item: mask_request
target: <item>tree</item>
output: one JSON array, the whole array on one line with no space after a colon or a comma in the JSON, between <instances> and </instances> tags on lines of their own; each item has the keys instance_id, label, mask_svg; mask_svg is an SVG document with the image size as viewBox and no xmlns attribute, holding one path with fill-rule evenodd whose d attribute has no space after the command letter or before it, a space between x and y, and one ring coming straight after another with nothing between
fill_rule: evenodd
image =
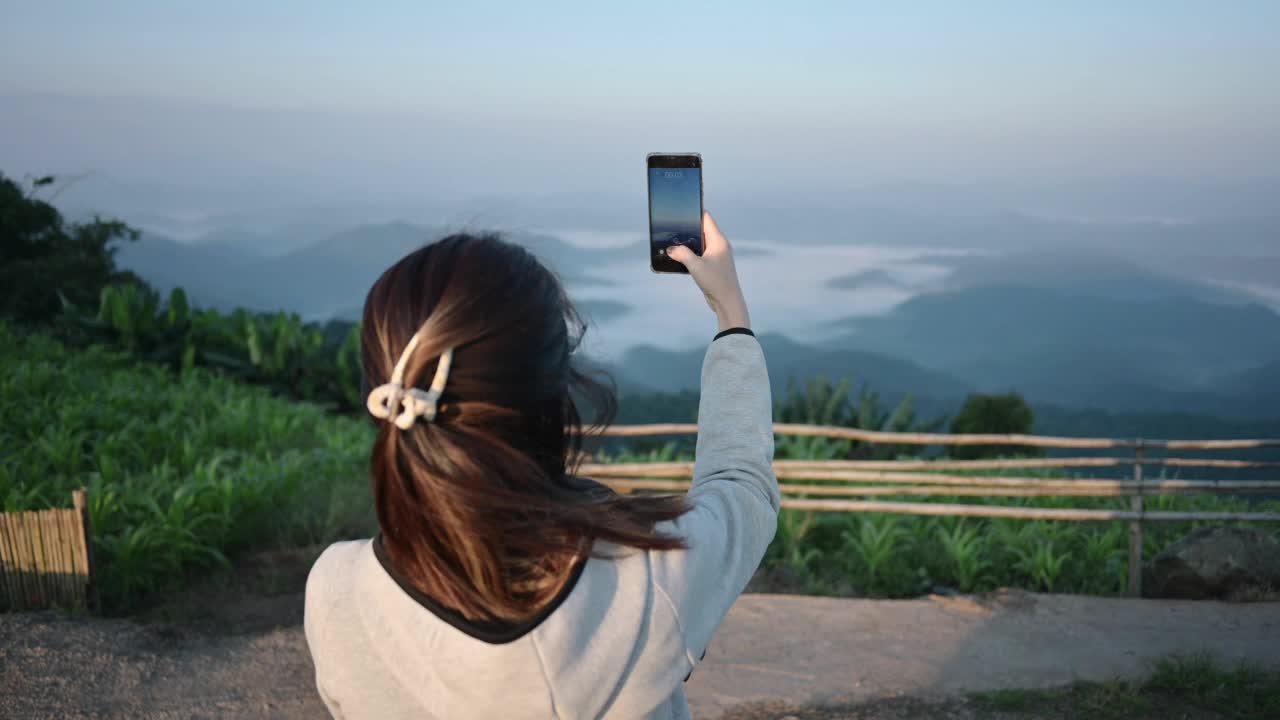
<instances>
[{"instance_id":1,"label":"tree","mask_svg":"<svg viewBox=\"0 0 1280 720\"><path fill-rule=\"evenodd\" d=\"M0 174L0 316L28 324L46 323L59 313L62 305L59 295L80 308L96 305L103 286L114 283L144 284L135 274L117 269L115 262L116 242L137 240L138 231L118 220L95 217L86 223L67 223L58 210L49 203L36 197L38 190L55 182L52 176L33 180L28 191L16 182Z\"/></svg>"},{"instance_id":2,"label":"tree","mask_svg":"<svg viewBox=\"0 0 1280 720\"><path fill-rule=\"evenodd\" d=\"M961 409L951 423L950 433L957 434L1026 434L1031 432L1034 414L1021 395L1015 392L1001 395L974 393L967 397ZM974 459L1019 454L1043 455L1042 449L1026 446L975 445L952 446L951 456L958 459Z\"/></svg>"}]
</instances>

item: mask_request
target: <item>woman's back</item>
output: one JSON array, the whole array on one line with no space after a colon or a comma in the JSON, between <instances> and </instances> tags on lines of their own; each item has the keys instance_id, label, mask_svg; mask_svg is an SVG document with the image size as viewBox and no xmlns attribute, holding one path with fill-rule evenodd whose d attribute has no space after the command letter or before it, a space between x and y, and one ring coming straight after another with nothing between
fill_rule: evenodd
<instances>
[{"instance_id":1,"label":"woman's back","mask_svg":"<svg viewBox=\"0 0 1280 720\"><path fill-rule=\"evenodd\" d=\"M693 487L687 495L688 511L654 525L654 533L684 539L686 549L637 548L596 538L584 562L575 562L557 592L531 616L517 621L471 619L439 602L398 569L383 543L383 537L334 544L318 559L307 582L305 631L316 667L318 689L333 715L340 718L678 718L689 717L682 687L728 610L751 577L775 531L779 497L771 465L773 446L769 383L761 348L751 332L741 325L716 335L705 356ZM721 327L738 319L721 317Z\"/></svg>"}]
</instances>

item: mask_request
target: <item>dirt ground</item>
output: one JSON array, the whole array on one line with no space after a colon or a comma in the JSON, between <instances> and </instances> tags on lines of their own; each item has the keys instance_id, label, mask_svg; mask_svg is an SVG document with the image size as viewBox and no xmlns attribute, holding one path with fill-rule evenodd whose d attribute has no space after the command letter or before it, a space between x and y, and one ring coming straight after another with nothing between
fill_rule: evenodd
<instances>
[{"instance_id":1,"label":"dirt ground","mask_svg":"<svg viewBox=\"0 0 1280 720\"><path fill-rule=\"evenodd\" d=\"M1006 591L982 595L890 601L754 594L741 597L686 687L695 717L745 720L951 718L982 717L961 695L973 691L1061 686L1076 681L1142 676L1155 659L1176 653L1209 652L1224 660L1247 659L1267 665L1280 665L1280 602L1237 604L1040 595ZM0 615L0 718L326 718L314 690L312 668L301 627L303 582L314 553L302 552L261 555L229 575L201 582L130 619L79 618L51 612Z\"/></svg>"}]
</instances>

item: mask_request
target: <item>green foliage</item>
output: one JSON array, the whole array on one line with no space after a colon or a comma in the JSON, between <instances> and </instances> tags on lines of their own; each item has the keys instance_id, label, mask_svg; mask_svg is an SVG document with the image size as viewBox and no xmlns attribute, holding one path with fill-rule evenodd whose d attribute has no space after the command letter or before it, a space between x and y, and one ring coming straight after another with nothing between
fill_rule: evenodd
<instances>
[{"instance_id":1,"label":"green foliage","mask_svg":"<svg viewBox=\"0 0 1280 720\"><path fill-rule=\"evenodd\" d=\"M26 335L0 322L0 488L0 505L5 511L67 505L71 488L87 485L107 607L125 610L146 594L178 586L189 571L225 565L242 548L261 543L311 544L375 530L364 474L371 431L367 424L324 412L359 406L360 341L358 325L307 325L297 315L195 310L179 288L164 301L144 284L119 284L95 288L97 311L85 316L75 293L64 293L62 333L87 350L73 353L46 334ZM1060 592L1119 593L1125 588L1127 535L1121 525L936 517L784 512L763 564L797 574L807 592L904 597L944 584L966 592L1009 586ZM918 420L909 397L890 410L864 387L854 399L851 384L818 378L801 387L791 384L777 410L777 421L896 431L933 431L943 424ZM1027 432L1032 418L1020 397L971 396L951 429L956 432ZM777 437L778 458L894 458L916 449L813 438ZM596 454L605 462L660 462L692 460L691 438L612 443ZM1110 498L937 498L926 502L969 502L1031 507L1121 508L1127 501ZM1248 501L1226 497L1177 496L1149 499L1152 510L1241 510ZM1199 523L1150 524L1145 536L1148 558ZM278 393L322 404L293 404L232 379L265 385ZM1011 450L986 447L979 454ZM697 396L681 398L692 408Z\"/></svg>"},{"instance_id":2,"label":"green foliage","mask_svg":"<svg viewBox=\"0 0 1280 720\"><path fill-rule=\"evenodd\" d=\"M932 431L941 426L942 421L920 422L915 413L912 399L909 395L891 411L881 405L879 396L864 387L855 399L851 396L852 384L847 378L836 384L820 376L800 387L794 382L788 382L785 400L775 408L775 421L783 423L813 424L891 432ZM778 436L775 442L776 456L780 459L845 459L858 458L891 459L904 452L904 447L818 437Z\"/></svg>"},{"instance_id":3,"label":"green foliage","mask_svg":"<svg viewBox=\"0 0 1280 720\"><path fill-rule=\"evenodd\" d=\"M841 535L846 562L850 562L851 569L867 587L876 587L885 583L894 556L901 550L907 535L898 516L880 515L859 517L856 534L850 529L842 530Z\"/></svg>"},{"instance_id":4,"label":"green foliage","mask_svg":"<svg viewBox=\"0 0 1280 720\"><path fill-rule=\"evenodd\" d=\"M964 592L979 592L1006 586L1036 591L1117 595L1127 591L1127 533L1125 524L853 513L820 513L782 509L778 530L762 565L767 569L786 569L807 593L908 598L941 586ZM998 505L1016 507L1070 507L1122 510L1128 498L1007 498L880 496L874 500ZM1231 496L1183 495L1166 498L1163 509L1183 511L1280 511L1280 499L1257 502ZM1144 557L1150 558L1203 522L1152 522L1145 526L1146 547Z\"/></svg>"},{"instance_id":5,"label":"green foliage","mask_svg":"<svg viewBox=\"0 0 1280 720\"><path fill-rule=\"evenodd\" d=\"M976 393L970 394L951 423L950 432L954 434L1030 434L1034 420L1033 412L1019 393L1012 392L1004 395L995 395ZM951 447L950 454L955 459L973 459L1006 455L1035 455L1044 454L1042 449L1026 446L1003 446L962 445Z\"/></svg>"},{"instance_id":6,"label":"green foliage","mask_svg":"<svg viewBox=\"0 0 1280 720\"><path fill-rule=\"evenodd\" d=\"M1118 523L1111 523L1103 526L1082 531L1076 561L1077 565L1067 570L1083 580L1079 591L1092 594L1106 594L1123 592L1127 582L1127 557L1123 554L1127 541L1126 525Z\"/></svg>"},{"instance_id":7,"label":"green foliage","mask_svg":"<svg viewBox=\"0 0 1280 720\"><path fill-rule=\"evenodd\" d=\"M186 371L198 365L226 371L242 380L266 385L293 398L320 403L335 409L350 410L359 407L360 347L358 326L339 322L323 326L305 323L294 313L254 314L240 309L231 315L193 309L183 289L173 289L167 302L132 273L119 271L115 265L116 242L136 240L139 232L119 221L98 219L82 224L67 223L54 206L34 196L38 190L51 184L54 178L39 178L29 192L0 174L0 316L27 326L54 327L62 339L79 347L99 341L143 359Z\"/></svg>"},{"instance_id":8,"label":"green foliage","mask_svg":"<svg viewBox=\"0 0 1280 720\"><path fill-rule=\"evenodd\" d=\"M967 527L962 519L948 518L957 521L952 524L939 526L936 533L938 542L942 549L946 567L958 587L973 589L984 587L987 576L992 567L991 559L984 553L983 540L977 527Z\"/></svg>"},{"instance_id":9,"label":"green foliage","mask_svg":"<svg viewBox=\"0 0 1280 720\"><path fill-rule=\"evenodd\" d=\"M336 410L354 410L360 406L360 333L358 325L334 322L326 326L305 323L294 313L257 314L240 309L228 315L212 310L193 310L183 290L175 287L165 304L152 289L137 285L106 286L99 294L97 314L84 316L68 301L64 318L82 344L101 342L133 354L139 359L186 371L197 366L214 368L246 382L265 385L289 397L318 403Z\"/></svg>"},{"instance_id":10,"label":"green foliage","mask_svg":"<svg viewBox=\"0 0 1280 720\"><path fill-rule=\"evenodd\" d=\"M618 451L599 450L594 455L596 462L615 463L643 463L688 462L693 461L693 453L681 441L669 441L654 447L634 448L630 446L623 446Z\"/></svg>"},{"instance_id":11,"label":"green foliage","mask_svg":"<svg viewBox=\"0 0 1280 720\"><path fill-rule=\"evenodd\" d=\"M782 564L803 575L809 573L814 562L822 559L822 550L808 541L808 537L815 524L817 514L806 512L791 512L780 516L775 538L769 549L775 564Z\"/></svg>"},{"instance_id":12,"label":"green foliage","mask_svg":"<svg viewBox=\"0 0 1280 720\"><path fill-rule=\"evenodd\" d=\"M362 403L360 388L360 378L363 372L361 357L362 351L361 326L353 324L341 335L342 339L337 349L336 368L337 389L341 396L340 402L349 407L359 408ZM325 336L332 336L335 330L340 331L340 323L330 323Z\"/></svg>"},{"instance_id":13,"label":"green foliage","mask_svg":"<svg viewBox=\"0 0 1280 720\"><path fill-rule=\"evenodd\" d=\"M12 180L0 175L0 317L26 324L43 324L56 316L61 306L59 296L74 304L91 304L105 284L116 282L142 282L131 273L121 272L115 266L116 241L137 239L138 232L122 222L97 218L85 223L67 223L56 208L35 196L37 190L53 183L53 177L39 178L28 192Z\"/></svg>"},{"instance_id":14,"label":"green foliage","mask_svg":"<svg viewBox=\"0 0 1280 720\"><path fill-rule=\"evenodd\" d=\"M1031 589L1053 592L1057 585L1067 558L1065 553L1055 552L1053 540L1048 540L1025 547L1015 548L1018 559L1014 566L1031 580Z\"/></svg>"},{"instance_id":15,"label":"green foliage","mask_svg":"<svg viewBox=\"0 0 1280 720\"><path fill-rule=\"evenodd\" d=\"M1228 713L1230 717L1253 718L1280 718L1280 672L1242 662L1226 668L1210 655L1202 653L1188 656L1173 656L1158 661L1152 675L1142 687L1143 691L1163 694L1183 707L1194 707Z\"/></svg>"},{"instance_id":16,"label":"green foliage","mask_svg":"<svg viewBox=\"0 0 1280 720\"><path fill-rule=\"evenodd\" d=\"M1005 586L1041 591L1115 595L1127 591L1127 531L1122 523L1091 523L853 513L819 513L783 509L774 540L762 561L765 570L784 570L776 576L796 579L797 589L818 594L911 597L941 586L968 593ZM785 402L777 404L776 421L900 431L936 429L937 424L919 424L906 401L889 413L879 406L876 396L865 391L852 401L849 382L832 383L820 377L801 388L790 384ZM875 500L1065 508L1128 509L1128 498L1048 497L1041 498L880 496ZM908 448L881 450L851 442L777 436L777 457L790 459L879 458L903 456ZM1226 496L1181 495L1148 498L1149 510L1218 511L1280 509L1280 501L1270 501L1251 507L1248 499ZM662 462L692 459L691 448L674 440L645 446L629 439L624 445L596 455L602 462ZM1144 556L1150 558L1200 524L1194 523L1149 523L1146 528ZM1067 477L1061 468L1012 470L1019 476ZM1005 426L982 430L1025 431L1028 427Z\"/></svg>"},{"instance_id":17,"label":"green foliage","mask_svg":"<svg viewBox=\"0 0 1280 720\"><path fill-rule=\"evenodd\" d=\"M1151 675L1143 680L1118 677L1100 682L1079 682L1063 688L1015 690L1003 690L973 694L969 697L980 717L1008 713L1021 718L1092 718L1111 720L1164 720L1168 718L1233 718L1262 720L1280 717L1280 673L1277 669L1241 662L1229 666L1206 654L1171 656L1158 660Z\"/></svg>"},{"instance_id":18,"label":"green foliage","mask_svg":"<svg viewBox=\"0 0 1280 720\"><path fill-rule=\"evenodd\" d=\"M196 367L179 374L156 365L140 364L126 353L95 347L75 353L45 334L25 335L0 322L0 476L0 510L9 511L70 505L70 490L88 485L91 523L99 563L104 603L109 610L125 610L149 593L179 586L187 573L224 564L240 550L264 544L296 545L326 542L355 533L370 534L374 527L365 466L372 435L369 424L329 414L316 405L292 403ZM175 318L182 313L170 299Z\"/></svg>"}]
</instances>

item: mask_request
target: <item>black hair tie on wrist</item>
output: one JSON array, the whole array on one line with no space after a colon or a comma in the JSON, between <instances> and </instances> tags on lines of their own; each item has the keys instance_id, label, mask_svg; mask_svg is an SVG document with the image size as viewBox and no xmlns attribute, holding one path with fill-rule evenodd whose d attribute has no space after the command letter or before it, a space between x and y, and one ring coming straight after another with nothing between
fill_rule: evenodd
<instances>
[{"instance_id":1,"label":"black hair tie on wrist","mask_svg":"<svg viewBox=\"0 0 1280 720\"><path fill-rule=\"evenodd\" d=\"M733 327L720 332L713 338L713 342L728 335L741 334L749 335L754 337L753 331L748 328L742 327Z\"/></svg>"}]
</instances>

